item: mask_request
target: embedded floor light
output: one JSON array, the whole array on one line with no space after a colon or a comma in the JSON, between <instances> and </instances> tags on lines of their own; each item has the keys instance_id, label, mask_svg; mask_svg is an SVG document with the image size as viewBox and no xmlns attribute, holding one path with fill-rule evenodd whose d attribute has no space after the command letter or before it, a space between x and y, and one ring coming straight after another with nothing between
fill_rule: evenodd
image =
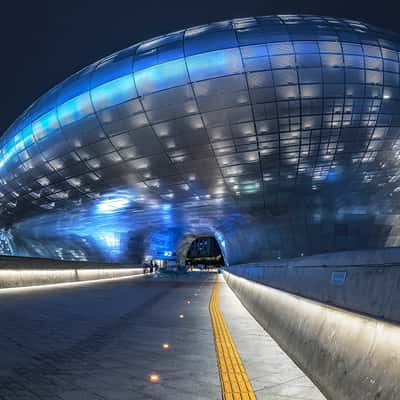
<instances>
[{"instance_id":1,"label":"embedded floor light","mask_svg":"<svg viewBox=\"0 0 400 400\"><path fill-rule=\"evenodd\" d=\"M153 373L148 376L148 380L153 383L155 383L159 382L160 378L160 377L157 373Z\"/></svg>"}]
</instances>

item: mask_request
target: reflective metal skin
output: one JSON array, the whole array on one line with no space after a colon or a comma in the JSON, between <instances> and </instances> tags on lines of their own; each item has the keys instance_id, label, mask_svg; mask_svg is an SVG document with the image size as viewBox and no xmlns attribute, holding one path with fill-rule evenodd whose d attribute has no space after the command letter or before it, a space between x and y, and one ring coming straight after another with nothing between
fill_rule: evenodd
<instances>
[{"instance_id":1,"label":"reflective metal skin","mask_svg":"<svg viewBox=\"0 0 400 400\"><path fill-rule=\"evenodd\" d=\"M134 261L149 255L158 258L183 255L196 235L215 235L228 263L297 256L339 250L396 246L400 243L397 231L399 184L400 119L399 62L400 36L356 21L313 16L286 15L237 19L191 28L139 43L103 59L78 72L40 98L20 116L1 138L0 169L1 186L2 252L21 255L36 255L68 259Z\"/></svg>"}]
</instances>

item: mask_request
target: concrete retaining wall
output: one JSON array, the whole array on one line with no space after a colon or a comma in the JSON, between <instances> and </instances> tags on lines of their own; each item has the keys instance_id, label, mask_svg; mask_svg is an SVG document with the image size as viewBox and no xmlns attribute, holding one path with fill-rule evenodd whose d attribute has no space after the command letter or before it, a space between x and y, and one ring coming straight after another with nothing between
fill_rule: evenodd
<instances>
[{"instance_id":1,"label":"concrete retaining wall","mask_svg":"<svg viewBox=\"0 0 400 400\"><path fill-rule=\"evenodd\" d=\"M224 276L227 282L248 310L285 351L314 382L329 400L370 400L375 399L396 400L400 399L400 382L399 378L400 364L400 326L363 316L344 310L332 307L254 282L226 272Z\"/></svg>"},{"instance_id":2,"label":"concrete retaining wall","mask_svg":"<svg viewBox=\"0 0 400 400\"><path fill-rule=\"evenodd\" d=\"M23 257L3 257L0 257L0 291L3 289L65 283L90 281L104 279L127 277L142 274L142 268L131 266L116 264L95 263L73 262Z\"/></svg>"},{"instance_id":3,"label":"concrete retaining wall","mask_svg":"<svg viewBox=\"0 0 400 400\"><path fill-rule=\"evenodd\" d=\"M270 262L266 264L249 264L230 267L228 271L266 285L328 304L333 305L381 319L393 322L400 323L400 253L397 249L366 252L344 252L293 259L286 262L280 261Z\"/></svg>"},{"instance_id":4,"label":"concrete retaining wall","mask_svg":"<svg viewBox=\"0 0 400 400\"><path fill-rule=\"evenodd\" d=\"M0 256L0 270L3 269L96 269L129 267L131 268L138 266L130 264L112 263L91 262L83 261L67 261L47 258L12 256Z\"/></svg>"},{"instance_id":5,"label":"concrete retaining wall","mask_svg":"<svg viewBox=\"0 0 400 400\"><path fill-rule=\"evenodd\" d=\"M363 266L386 265L400 265L400 248L396 247L391 248L386 248L371 250L357 250L336 252L317 254L311 256L297 257L289 259L281 259L269 260L265 262L261 262L246 264L244 265L263 266L290 266L294 267L303 266Z\"/></svg>"}]
</instances>

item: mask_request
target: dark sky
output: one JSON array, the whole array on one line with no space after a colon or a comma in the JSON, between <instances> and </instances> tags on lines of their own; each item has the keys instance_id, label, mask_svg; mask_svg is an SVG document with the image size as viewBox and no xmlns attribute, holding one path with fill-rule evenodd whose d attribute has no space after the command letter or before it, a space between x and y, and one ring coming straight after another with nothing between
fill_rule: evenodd
<instances>
[{"instance_id":1,"label":"dark sky","mask_svg":"<svg viewBox=\"0 0 400 400\"><path fill-rule=\"evenodd\" d=\"M164 33L199 24L236 17L282 13L305 13L345 17L362 20L389 29L400 31L399 16L400 0L363 0L173 0L28 0L3 0L1 7L0 26L1 50L2 58L0 63L1 73L0 87L1 91L0 134L9 126L18 115L38 97L57 83L83 67L113 52L124 48L136 42Z\"/></svg>"}]
</instances>

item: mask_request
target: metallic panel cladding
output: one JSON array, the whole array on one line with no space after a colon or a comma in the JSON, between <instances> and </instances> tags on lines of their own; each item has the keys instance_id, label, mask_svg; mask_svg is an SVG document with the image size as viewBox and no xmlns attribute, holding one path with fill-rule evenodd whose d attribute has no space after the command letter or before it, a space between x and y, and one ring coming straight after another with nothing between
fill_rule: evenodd
<instances>
[{"instance_id":1,"label":"metallic panel cladding","mask_svg":"<svg viewBox=\"0 0 400 400\"><path fill-rule=\"evenodd\" d=\"M68 240L78 241L83 255L89 246L99 259L105 259L100 247L117 259L129 253L128 247L140 244L135 256L139 258L158 247L150 242L157 232L167 232L159 251L170 251L189 235L217 231L232 262L358 248L397 246L399 242L395 227L398 219L400 128L399 35L356 21L305 15L281 15L235 19L191 28L147 40L111 55L81 70L42 96L22 114L0 139L0 214L13 239L15 253L73 258L70 251L65 252ZM242 232L252 233L253 226L257 244L265 243L262 252L250 245L244 251L236 249L245 239Z\"/></svg>"}]
</instances>

